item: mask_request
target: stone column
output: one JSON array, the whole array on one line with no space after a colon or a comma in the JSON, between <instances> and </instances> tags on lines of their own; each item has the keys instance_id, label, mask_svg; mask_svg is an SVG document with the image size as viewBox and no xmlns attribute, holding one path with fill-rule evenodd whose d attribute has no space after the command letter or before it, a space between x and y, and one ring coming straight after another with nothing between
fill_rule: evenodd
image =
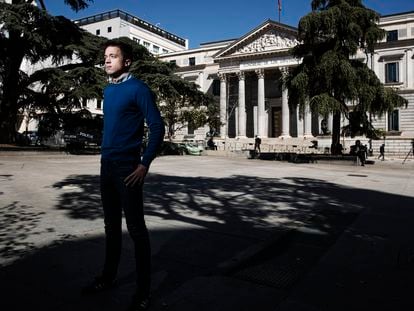
<instances>
[{"instance_id":1,"label":"stone column","mask_svg":"<svg viewBox=\"0 0 414 311\"><path fill-rule=\"evenodd\" d=\"M238 73L239 81L238 103L238 121L237 136L241 138L245 138L246 136L246 118L245 97L245 73L241 71Z\"/></svg>"},{"instance_id":2,"label":"stone column","mask_svg":"<svg viewBox=\"0 0 414 311\"><path fill-rule=\"evenodd\" d=\"M226 75L223 73L219 73L218 75L220 79L220 124L221 122L220 129L220 135L223 139L224 138L228 136L227 129L228 124L227 115L227 82Z\"/></svg>"},{"instance_id":3,"label":"stone column","mask_svg":"<svg viewBox=\"0 0 414 311\"><path fill-rule=\"evenodd\" d=\"M201 90L204 91L204 72L199 72L198 76L198 80L197 84L199 85Z\"/></svg>"},{"instance_id":4,"label":"stone column","mask_svg":"<svg viewBox=\"0 0 414 311\"><path fill-rule=\"evenodd\" d=\"M310 109L309 103L306 103L305 105L304 118L304 137L313 137L312 132L312 115Z\"/></svg>"},{"instance_id":5,"label":"stone column","mask_svg":"<svg viewBox=\"0 0 414 311\"><path fill-rule=\"evenodd\" d=\"M257 134L261 137L267 137L267 133L266 126L267 117L265 109L265 89L264 70L259 68L256 72L256 73L258 77L258 97L257 116L258 114L257 123L257 127L258 129Z\"/></svg>"},{"instance_id":6,"label":"stone column","mask_svg":"<svg viewBox=\"0 0 414 311\"><path fill-rule=\"evenodd\" d=\"M372 53L371 56L371 70L373 70L383 83L385 81L384 77L386 76L381 73L383 72L379 70L379 64L378 59L379 61L379 57L378 53Z\"/></svg>"},{"instance_id":7,"label":"stone column","mask_svg":"<svg viewBox=\"0 0 414 311\"><path fill-rule=\"evenodd\" d=\"M288 89L283 84L282 89L282 130L281 137L283 138L287 138L291 137L290 134L290 110L288 104ZM285 66L284 68L281 68L281 71L284 78L288 74L288 70Z\"/></svg>"},{"instance_id":8,"label":"stone column","mask_svg":"<svg viewBox=\"0 0 414 311\"><path fill-rule=\"evenodd\" d=\"M333 119L333 114L331 113L329 113L327 117L327 126L328 130L332 135L333 123L332 125Z\"/></svg>"},{"instance_id":9,"label":"stone column","mask_svg":"<svg viewBox=\"0 0 414 311\"><path fill-rule=\"evenodd\" d=\"M300 117L299 108L299 106L298 105L296 109L297 127L297 136L299 137L304 136L304 119Z\"/></svg>"},{"instance_id":10,"label":"stone column","mask_svg":"<svg viewBox=\"0 0 414 311\"><path fill-rule=\"evenodd\" d=\"M406 79L405 84L406 82L406 88L410 88L414 87L414 77L413 70L414 66L413 57L413 49L409 49L407 50L406 51Z\"/></svg>"}]
</instances>

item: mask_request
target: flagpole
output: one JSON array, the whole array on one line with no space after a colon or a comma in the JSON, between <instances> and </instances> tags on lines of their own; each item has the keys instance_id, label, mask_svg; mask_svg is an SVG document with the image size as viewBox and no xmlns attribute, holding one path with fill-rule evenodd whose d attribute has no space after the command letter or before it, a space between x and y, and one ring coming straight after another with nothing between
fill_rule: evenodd
<instances>
[{"instance_id":1,"label":"flagpole","mask_svg":"<svg viewBox=\"0 0 414 311\"><path fill-rule=\"evenodd\" d=\"M280 24L281 21L281 0L278 0L278 20Z\"/></svg>"}]
</instances>

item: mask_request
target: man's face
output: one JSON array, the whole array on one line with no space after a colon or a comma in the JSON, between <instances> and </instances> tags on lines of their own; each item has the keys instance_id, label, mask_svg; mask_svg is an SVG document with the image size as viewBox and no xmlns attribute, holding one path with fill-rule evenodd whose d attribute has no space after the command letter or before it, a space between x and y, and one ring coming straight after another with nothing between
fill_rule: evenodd
<instances>
[{"instance_id":1,"label":"man's face","mask_svg":"<svg viewBox=\"0 0 414 311\"><path fill-rule=\"evenodd\" d=\"M113 46L109 46L105 49L104 58L105 64L104 69L105 67L105 72L110 76L114 78L118 77L123 73L127 71L130 63L130 60L124 58L121 51L119 47Z\"/></svg>"}]
</instances>

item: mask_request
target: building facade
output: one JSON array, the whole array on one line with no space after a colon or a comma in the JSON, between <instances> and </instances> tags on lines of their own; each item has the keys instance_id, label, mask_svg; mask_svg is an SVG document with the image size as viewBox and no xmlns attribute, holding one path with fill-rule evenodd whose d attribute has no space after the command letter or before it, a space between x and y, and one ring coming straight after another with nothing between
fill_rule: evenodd
<instances>
[{"instance_id":1,"label":"building facade","mask_svg":"<svg viewBox=\"0 0 414 311\"><path fill-rule=\"evenodd\" d=\"M165 54L171 52L187 50L188 48L188 40L171 33L157 26L121 10L114 10L79 19L74 21L75 24L95 35L104 37L111 39L122 37L127 37L142 45L155 55Z\"/></svg>"},{"instance_id":2,"label":"building facade","mask_svg":"<svg viewBox=\"0 0 414 311\"><path fill-rule=\"evenodd\" d=\"M177 74L198 84L201 90L215 95L220 105L220 114L221 126L218 137L227 144L217 144L224 148L230 144L235 148L247 148L255 135L259 135L269 149L281 148L285 150L289 146L309 146L310 141L317 140L320 148L326 151L330 144L330 136L325 134L331 131L332 117L328 115L323 117L313 114L307 108L303 116L299 116L298 111L290 109L288 102L288 92L280 82L280 77L284 75L290 67L299 65L299 60L290 55L289 50L299 42L296 40L297 28L269 20L238 39L205 44L196 49L172 53L159 56L162 60L176 63L178 67ZM406 154L411 148L411 141L414 137L414 12L381 16L380 25L387 33L386 38L377 44L375 51L371 56L360 53L354 56L366 62L386 87L396 88L401 96L408 100L408 106L372 120L376 128L382 129L385 134L384 141L369 141L363 137L352 138L344 136L342 142L347 150L354 143L355 139L360 139L376 152L385 140L389 153L401 156ZM178 133L176 139L183 139L192 137L196 140L202 140L211 129L201 128L195 131ZM346 126L347 120L344 116L341 124ZM321 128L321 124L327 124L327 129Z\"/></svg>"}]
</instances>

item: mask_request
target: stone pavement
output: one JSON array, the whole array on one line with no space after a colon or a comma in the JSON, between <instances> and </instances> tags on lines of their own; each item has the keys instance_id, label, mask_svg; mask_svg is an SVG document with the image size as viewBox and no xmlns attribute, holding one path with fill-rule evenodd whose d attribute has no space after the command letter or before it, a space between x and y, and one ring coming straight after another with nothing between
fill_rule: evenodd
<instances>
[{"instance_id":1,"label":"stone pavement","mask_svg":"<svg viewBox=\"0 0 414 311\"><path fill-rule=\"evenodd\" d=\"M153 303L150 310L264 310L303 311L328 310L412 310L414 306L412 298L414 275L414 160L409 158L403 166L400 159L390 160L363 167L336 165L302 164L217 157L170 156L156 159L146 180L146 217L151 236L153 259ZM117 288L99 295L85 298L79 295L79 288L100 271L104 246L102 218L99 196L99 156L76 156L57 153L24 153L2 152L0 156L0 304L1 310L124 310L134 289L132 247L126 232Z\"/></svg>"}]
</instances>

